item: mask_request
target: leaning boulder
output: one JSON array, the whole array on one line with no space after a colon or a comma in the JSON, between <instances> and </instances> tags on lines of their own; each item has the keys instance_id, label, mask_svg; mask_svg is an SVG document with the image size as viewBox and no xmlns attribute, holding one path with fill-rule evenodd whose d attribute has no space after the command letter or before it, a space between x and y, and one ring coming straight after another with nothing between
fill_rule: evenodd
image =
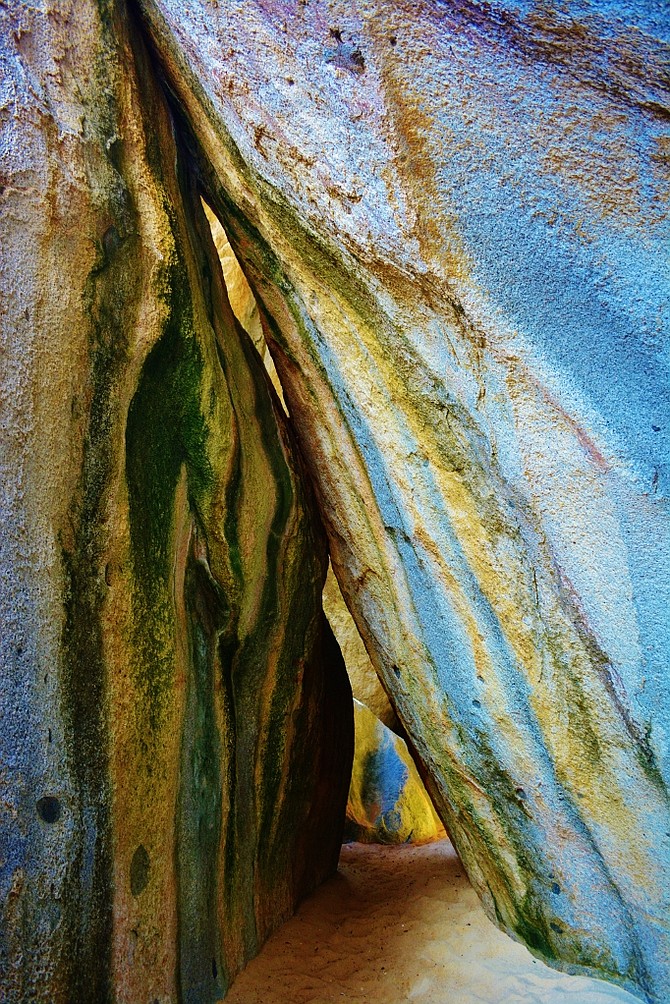
<instances>
[{"instance_id":1,"label":"leaning boulder","mask_svg":"<svg viewBox=\"0 0 670 1004\"><path fill-rule=\"evenodd\" d=\"M656 2L543 5L496 3L224 3L138 0L161 72L166 76L199 160L201 177L252 287L329 534L332 564L379 675L423 767L432 796L490 916L548 961L611 979L659 1002L670 993L670 842L667 663L670 544L668 540L667 215L668 23Z\"/></svg>"}]
</instances>

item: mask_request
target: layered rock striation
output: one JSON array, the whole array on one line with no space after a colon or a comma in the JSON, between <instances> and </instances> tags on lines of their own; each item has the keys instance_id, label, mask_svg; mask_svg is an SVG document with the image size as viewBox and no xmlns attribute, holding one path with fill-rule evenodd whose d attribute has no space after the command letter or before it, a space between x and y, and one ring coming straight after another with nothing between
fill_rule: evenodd
<instances>
[{"instance_id":1,"label":"layered rock striation","mask_svg":"<svg viewBox=\"0 0 670 1004\"><path fill-rule=\"evenodd\" d=\"M8 1002L220 1000L233 976L300 899L337 867L353 746L351 694L340 654L320 605L328 561L324 535L290 430L257 351L232 314L192 169L140 37L122 4L63 0L46 8L15 4L0 11L4 65L2 135L3 444L2 637L0 850L0 997Z\"/></svg>"}]
</instances>

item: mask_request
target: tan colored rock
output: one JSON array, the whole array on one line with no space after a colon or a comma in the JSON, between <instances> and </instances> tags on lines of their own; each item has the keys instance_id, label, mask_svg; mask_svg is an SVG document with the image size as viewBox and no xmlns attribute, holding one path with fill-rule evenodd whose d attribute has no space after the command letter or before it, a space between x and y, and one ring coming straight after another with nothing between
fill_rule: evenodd
<instances>
[{"instance_id":1,"label":"tan colored rock","mask_svg":"<svg viewBox=\"0 0 670 1004\"><path fill-rule=\"evenodd\" d=\"M351 684L354 698L369 708L374 715L389 728L397 731L399 727L398 719L380 682L352 616L347 607L332 569L329 568L323 595L324 610L340 647Z\"/></svg>"},{"instance_id":2,"label":"tan colored rock","mask_svg":"<svg viewBox=\"0 0 670 1004\"><path fill-rule=\"evenodd\" d=\"M268 355L262 330L258 308L251 289L231 247L222 225L207 204L203 202L203 207L209 224L221 267L229 301L236 318L251 338L256 348L264 361Z\"/></svg>"}]
</instances>

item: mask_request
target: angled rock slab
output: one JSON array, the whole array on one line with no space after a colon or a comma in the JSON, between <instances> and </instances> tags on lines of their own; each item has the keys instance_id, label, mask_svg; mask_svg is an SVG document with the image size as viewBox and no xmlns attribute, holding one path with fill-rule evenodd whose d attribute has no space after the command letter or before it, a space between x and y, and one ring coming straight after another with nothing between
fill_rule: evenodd
<instances>
[{"instance_id":1,"label":"angled rock slab","mask_svg":"<svg viewBox=\"0 0 670 1004\"><path fill-rule=\"evenodd\" d=\"M2 616L0 906L0 997L8 1002L213 1001L295 903L336 867L352 751L351 695L341 659L320 607L327 562L325 542L281 409L252 344L236 323L227 300L208 226L163 95L122 4L60 0L45 7L15 3L0 10L3 61L2 148L2 519L0 609Z\"/></svg>"},{"instance_id":2,"label":"angled rock slab","mask_svg":"<svg viewBox=\"0 0 670 1004\"><path fill-rule=\"evenodd\" d=\"M521 3L376 3L179 2L140 0L157 58L200 149L202 175L259 303L294 425L317 486L339 580L384 683L428 777L434 799L490 915L548 961L617 981L652 1001L670 994L667 652L668 648L667 352L668 20L655 1L597 6L573 1L554 11Z\"/></svg>"}]
</instances>

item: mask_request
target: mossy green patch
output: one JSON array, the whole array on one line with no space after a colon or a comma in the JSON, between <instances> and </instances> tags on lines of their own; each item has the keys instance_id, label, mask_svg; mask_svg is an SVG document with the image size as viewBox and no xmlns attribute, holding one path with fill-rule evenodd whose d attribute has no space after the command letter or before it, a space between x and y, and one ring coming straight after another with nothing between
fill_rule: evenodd
<instances>
[{"instance_id":1,"label":"mossy green patch","mask_svg":"<svg viewBox=\"0 0 670 1004\"><path fill-rule=\"evenodd\" d=\"M197 561L191 552L188 563L185 586L191 671L187 683L185 723L182 733L180 784L177 817L179 964L179 980L183 1002L216 1001L226 991L227 979L221 960L218 920L218 854L221 835L222 811L221 743L216 711L216 675L222 671L217 658L217 638L227 625L228 607L225 597L203 562Z\"/></svg>"},{"instance_id":2,"label":"mossy green patch","mask_svg":"<svg viewBox=\"0 0 670 1004\"><path fill-rule=\"evenodd\" d=\"M80 480L71 505L70 531L62 535L62 554L65 618L62 640L63 666L61 678L62 705L69 762L76 788L78 824L78 851L67 882L65 924L71 929L68 959L69 1000L95 999L103 1002L111 999L112 865L110 809L107 671L103 644L102 613L106 597L104 571L108 538L107 521L121 425L117 391L128 356L127 332L133 325L138 296L137 245L133 238L113 244L91 272L84 292L90 323L90 366L88 384L88 408ZM124 188L123 206L126 225L132 200ZM110 200L109 213L113 220L117 197Z\"/></svg>"},{"instance_id":3,"label":"mossy green patch","mask_svg":"<svg viewBox=\"0 0 670 1004\"><path fill-rule=\"evenodd\" d=\"M146 701L144 711L146 723L153 732L160 723L172 677L174 660L174 613L170 585L174 500L181 467L186 466L189 503L197 510L213 484L213 475L207 451L208 426L201 409L202 354L194 333L193 314L185 268L173 265L168 282L170 311L162 337L148 355L129 411L126 432L126 465L134 578L135 674Z\"/></svg>"}]
</instances>

